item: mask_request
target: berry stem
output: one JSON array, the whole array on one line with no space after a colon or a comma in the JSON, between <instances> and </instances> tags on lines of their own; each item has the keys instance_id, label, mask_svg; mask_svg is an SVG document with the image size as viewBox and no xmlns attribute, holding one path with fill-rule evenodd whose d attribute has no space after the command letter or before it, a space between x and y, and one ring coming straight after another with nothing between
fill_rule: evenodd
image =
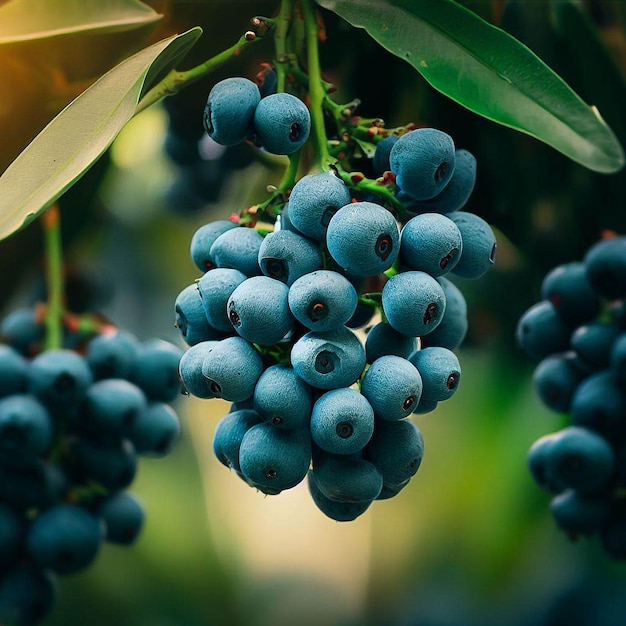
<instances>
[{"instance_id":1,"label":"berry stem","mask_svg":"<svg viewBox=\"0 0 626 626\"><path fill-rule=\"evenodd\" d=\"M61 349L63 333L62 326L64 285L63 276L63 263L60 218L60 212L57 204L52 204L42 216L43 223L46 266L47 302L45 321L46 331L45 350Z\"/></svg>"},{"instance_id":2,"label":"berry stem","mask_svg":"<svg viewBox=\"0 0 626 626\"><path fill-rule=\"evenodd\" d=\"M276 29L274 38L275 42L276 58L277 92L284 92L285 90L287 69L290 64L286 41L290 28L293 15L294 4L294 0L282 0L278 16L276 18Z\"/></svg>"}]
</instances>

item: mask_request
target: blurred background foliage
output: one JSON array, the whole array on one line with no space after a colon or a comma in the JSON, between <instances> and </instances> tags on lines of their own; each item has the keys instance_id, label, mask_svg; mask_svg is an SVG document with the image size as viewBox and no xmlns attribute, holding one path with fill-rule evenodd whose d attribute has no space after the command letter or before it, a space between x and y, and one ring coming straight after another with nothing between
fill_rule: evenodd
<instances>
[{"instance_id":1,"label":"blurred background foliage","mask_svg":"<svg viewBox=\"0 0 626 626\"><path fill-rule=\"evenodd\" d=\"M144 460L133 489L149 511L143 536L131 550L107 545L95 566L85 573L63 579L50 626L92 625L147 626L318 626L616 626L626 624L625 565L610 562L595 539L571 543L551 522L548 497L534 485L526 468L526 451L539 436L562 427L568 419L542 408L531 387L532 366L514 344L513 331L519 315L538 299L541 277L556 264L579 259L605 228L626 234L626 172L608 176L591 172L537 141L479 118L436 93L406 64L382 50L365 34L324 10L327 39L321 48L324 77L337 85L336 102L360 98L362 115L385 118L388 127L413 122L442 129L478 158L478 181L467 208L485 218L497 229L500 256L494 269L478 282L458 280L469 302L471 332L459 353L464 375L459 393L432 414L414 417L425 439L425 459L417 476L397 498L377 503L357 521L343 525L325 518L312 503L305 484L273 498L255 492L217 462L210 447L214 430L228 404L182 397L177 404L185 432L173 455L157 462ZM178 169L163 152L168 116L161 104L133 119L109 151L81 181L61 199L70 307L96 310L144 339L154 335L180 342L173 324L173 300L198 274L187 252L192 234L200 225L265 199L267 185L279 181L282 163L257 158L245 169L210 168L204 199L189 201ZM150 0L165 19L138 35L76 36L0 51L0 172L55 112L118 60L151 41L199 24L205 33L184 64L189 67L231 45L247 27L252 15L273 15L277 2ZM596 104L622 143L626 146L626 4L620 0L590 0L579 3L585 22L557 21L551 3L540 0L463 0L463 4L518 37L570 83L586 102ZM0 245L2 313L42 298L40 230L37 222ZM177 97L199 116L211 85L232 74L253 77L274 52L268 39ZM597 40L600 57L584 41L590 34Z\"/></svg>"}]
</instances>

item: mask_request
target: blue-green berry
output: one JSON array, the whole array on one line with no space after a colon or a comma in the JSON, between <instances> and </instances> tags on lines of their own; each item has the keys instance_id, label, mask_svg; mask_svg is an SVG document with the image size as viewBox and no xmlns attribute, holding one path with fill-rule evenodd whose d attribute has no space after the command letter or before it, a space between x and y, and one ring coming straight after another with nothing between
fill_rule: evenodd
<instances>
[{"instance_id":1,"label":"blue-green berry","mask_svg":"<svg viewBox=\"0 0 626 626\"><path fill-rule=\"evenodd\" d=\"M258 258L260 247L263 241L262 235L252 228L241 227L228 230L216 238L210 249L210 254L217 266L223 268L232 268L238 270L247 276L254 276L262 273L258 264Z\"/></svg>"},{"instance_id":2,"label":"blue-green berry","mask_svg":"<svg viewBox=\"0 0 626 626\"><path fill-rule=\"evenodd\" d=\"M444 291L446 306L442 319L434 330L421 338L421 344L422 348L438 346L454 350L463 343L468 330L467 304L462 292L454 283L442 276L437 278L437 281Z\"/></svg>"},{"instance_id":3,"label":"blue-green berry","mask_svg":"<svg viewBox=\"0 0 626 626\"><path fill-rule=\"evenodd\" d=\"M212 327L220 331L232 333L233 329L227 314L227 302L235 288L246 280L247 276L238 270L230 268L217 268L204 274L197 283L198 289L205 318Z\"/></svg>"},{"instance_id":4,"label":"blue-green berry","mask_svg":"<svg viewBox=\"0 0 626 626\"><path fill-rule=\"evenodd\" d=\"M141 347L140 342L134 334L124 330L117 330L112 333L104 333L93 338L87 345L86 359L95 380L110 378L126 378L130 377Z\"/></svg>"},{"instance_id":5,"label":"blue-green berry","mask_svg":"<svg viewBox=\"0 0 626 626\"><path fill-rule=\"evenodd\" d=\"M186 392L196 397L206 399L214 398L215 396L210 387L211 383L202 375L202 365L207 354L216 345L217 341L201 342L189 348L182 356L179 363L179 375L182 381L183 387Z\"/></svg>"},{"instance_id":6,"label":"blue-green berry","mask_svg":"<svg viewBox=\"0 0 626 626\"><path fill-rule=\"evenodd\" d=\"M18 565L5 573L0 578L0 619L1 623L28 626L42 622L52 610L55 602L56 593L53 576L50 572L43 571L39 566L31 562L27 562Z\"/></svg>"},{"instance_id":7,"label":"blue-green berry","mask_svg":"<svg viewBox=\"0 0 626 626\"><path fill-rule=\"evenodd\" d=\"M333 500L324 495L318 486L313 476L313 472L309 472L307 481L311 497L318 509L328 517L339 522L344 522L353 521L367 510L370 506L372 501L348 502Z\"/></svg>"},{"instance_id":8,"label":"blue-green berry","mask_svg":"<svg viewBox=\"0 0 626 626\"><path fill-rule=\"evenodd\" d=\"M386 355L392 355L407 358L417 349L417 341L415 337L410 337L402 334L397 331L387 322L379 322L368 331L365 344L366 355L368 363L372 363L377 359Z\"/></svg>"},{"instance_id":9,"label":"blue-green berry","mask_svg":"<svg viewBox=\"0 0 626 626\"><path fill-rule=\"evenodd\" d=\"M13 348L5 345L0 345L0 397L7 396L16 393L20 393L26 391L28 375L28 365L24 357Z\"/></svg>"},{"instance_id":10,"label":"blue-green berry","mask_svg":"<svg viewBox=\"0 0 626 626\"><path fill-rule=\"evenodd\" d=\"M461 380L461 370L458 358L452 351L446 348L433 346L416 351L408 360L419 370L423 385L420 400L414 412L419 413L428 412L424 409L429 409L433 403L446 400L456 393Z\"/></svg>"},{"instance_id":11,"label":"blue-green berry","mask_svg":"<svg viewBox=\"0 0 626 626\"><path fill-rule=\"evenodd\" d=\"M237 228L237 224L229 220L217 220L206 224L197 229L192 237L190 245L190 253L193 261L200 271L205 272L216 267L215 261L210 253L211 247L216 239L222 234L228 230Z\"/></svg>"},{"instance_id":12,"label":"blue-green berry","mask_svg":"<svg viewBox=\"0 0 626 626\"><path fill-rule=\"evenodd\" d=\"M378 177L382 176L386 171L390 171L390 152L395 143L399 140L400 136L394 134L386 137L377 143L372 161L372 165L375 175Z\"/></svg>"},{"instance_id":13,"label":"blue-green berry","mask_svg":"<svg viewBox=\"0 0 626 626\"><path fill-rule=\"evenodd\" d=\"M159 339L153 339L146 342L142 345L133 370L132 381L145 392L148 399L166 402L172 401L180 394L182 389L180 379L178 375L179 361L184 351L170 342Z\"/></svg>"},{"instance_id":14,"label":"blue-green berry","mask_svg":"<svg viewBox=\"0 0 626 626\"><path fill-rule=\"evenodd\" d=\"M170 405L162 402L150 402L133 422L129 436L138 454L155 458L162 457L168 454L180 437L181 431L180 421L176 412Z\"/></svg>"},{"instance_id":15,"label":"blue-green berry","mask_svg":"<svg viewBox=\"0 0 626 626\"><path fill-rule=\"evenodd\" d=\"M584 376L577 364L575 354L568 352L547 357L538 364L533 375L533 381L536 392L545 405L556 412L569 412L573 395Z\"/></svg>"},{"instance_id":16,"label":"blue-green berry","mask_svg":"<svg viewBox=\"0 0 626 626\"><path fill-rule=\"evenodd\" d=\"M552 303L548 301L542 301L532 306L520 317L516 329L516 338L518 343L530 358L538 362L551 354L564 352L569 349L569 342L572 331L572 327L559 316Z\"/></svg>"},{"instance_id":17,"label":"blue-green berry","mask_svg":"<svg viewBox=\"0 0 626 626\"><path fill-rule=\"evenodd\" d=\"M203 306L203 301L200 295L197 284L194 283L182 290L177 297L175 301L175 325L185 342L190 346L192 346L200 342L222 338L223 334L210 326L207 320Z\"/></svg>"},{"instance_id":18,"label":"blue-green berry","mask_svg":"<svg viewBox=\"0 0 626 626\"><path fill-rule=\"evenodd\" d=\"M34 396L25 394L14 394L0 400L0 453L5 457L17 462L32 460L44 455L51 446L53 438L53 424L49 413L46 409Z\"/></svg>"},{"instance_id":19,"label":"blue-green berry","mask_svg":"<svg viewBox=\"0 0 626 626\"><path fill-rule=\"evenodd\" d=\"M597 495L584 494L572 489L568 489L553 498L550 504L550 509L557 526L572 536L597 534L602 530L609 518L611 510L608 498Z\"/></svg>"},{"instance_id":20,"label":"blue-green berry","mask_svg":"<svg viewBox=\"0 0 626 626\"><path fill-rule=\"evenodd\" d=\"M122 545L131 545L136 541L142 529L145 517L143 505L132 495L124 490L107 495L96 511L103 521L105 532L104 538L107 542Z\"/></svg>"},{"instance_id":21,"label":"blue-green berry","mask_svg":"<svg viewBox=\"0 0 626 626\"><path fill-rule=\"evenodd\" d=\"M463 246L460 258L451 272L463 278L474 279L480 278L492 267L496 260L497 242L493 231L487 222L480 217L472 213L461 211L456 211L448 216L457 226L461 234Z\"/></svg>"},{"instance_id":22,"label":"blue-green berry","mask_svg":"<svg viewBox=\"0 0 626 626\"><path fill-rule=\"evenodd\" d=\"M269 95L260 101L254 112L254 127L260 144L269 152L273 154L288 155L298 150L308 139L311 127L311 119L309 111L304 103L298 98L285 92Z\"/></svg>"},{"instance_id":23,"label":"blue-green berry","mask_svg":"<svg viewBox=\"0 0 626 626\"><path fill-rule=\"evenodd\" d=\"M620 328L616 325L596 322L580 326L572 333L570 340L571 347L575 352L580 361L590 370L601 370L609 367L611 363L611 356L614 345L620 333Z\"/></svg>"},{"instance_id":24,"label":"blue-green berry","mask_svg":"<svg viewBox=\"0 0 626 626\"><path fill-rule=\"evenodd\" d=\"M626 237L617 237L615 238L602 240L591 247L584 257L584 262L587 278L592 287L600 296L611 300L626 297Z\"/></svg>"},{"instance_id":25,"label":"blue-green berry","mask_svg":"<svg viewBox=\"0 0 626 626\"><path fill-rule=\"evenodd\" d=\"M242 440L246 432L255 425L260 424L262 420L260 415L255 411L251 409L233 410L220 420L215 430L213 440L213 450L218 461L227 467L239 472L241 471L239 460L239 452Z\"/></svg>"},{"instance_id":26,"label":"blue-green berry","mask_svg":"<svg viewBox=\"0 0 626 626\"><path fill-rule=\"evenodd\" d=\"M260 248L258 261L262 271L265 275L282 282L290 286L300 277L321 268L323 264L323 259L320 247L314 242L302 236L287 230L280 230L277 232L269 233L265 238Z\"/></svg>"}]
</instances>

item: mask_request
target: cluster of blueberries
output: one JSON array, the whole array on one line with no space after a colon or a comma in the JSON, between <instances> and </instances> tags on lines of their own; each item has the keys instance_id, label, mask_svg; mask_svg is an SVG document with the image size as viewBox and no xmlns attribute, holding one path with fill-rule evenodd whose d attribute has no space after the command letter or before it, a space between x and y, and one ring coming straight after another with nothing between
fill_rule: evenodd
<instances>
[{"instance_id":1,"label":"cluster of blueberries","mask_svg":"<svg viewBox=\"0 0 626 626\"><path fill-rule=\"evenodd\" d=\"M524 350L537 364L533 379L536 390L543 403L555 412L570 414L570 424L561 430L540 438L529 451L529 465L533 478L540 487L554 494L550 508L557 525L574 539L582 535L599 535L606 552L616 559L626 559L626 500L623 496L626 480L626 237L611 237L599 241L588 250L582 262L573 262L557 266L544 277L541 290L542 300L528 309L520 319L517 328L517 339Z\"/></svg>"},{"instance_id":2,"label":"cluster of blueberries","mask_svg":"<svg viewBox=\"0 0 626 626\"><path fill-rule=\"evenodd\" d=\"M401 224L392 212L371 198L354 198L349 187L331 171L307 175L298 180L270 233L220 219L198 228L191 241L191 257L203 276L180 292L175 303L176 325L190 347L180 360L180 376L187 391L198 398L221 398L233 404L215 430L214 449L217 458L250 485L267 494L277 494L307 479L312 498L321 511L337 521L353 521L376 500L392 497L405 487L421 464L424 443L419 430L406 417L431 411L456 392L460 379L460 364L454 352L467 332L467 308L462 293L445 274L478 279L494 263L496 243L491 227L477 215L461 211L475 184L475 160L467 151L456 150L450 136L435 129L420 129L379 142L374 158L376 168L394 173L410 218ZM236 142L254 135L265 148L285 155L304 142L309 131L308 112L302 101L285 93L259 98L258 87L246 79L232 78L217 84L209 95L205 118L206 130L217 142ZM367 287L377 283L383 291L372 293ZM364 342L354 330L360 328L367 332Z\"/></svg>"},{"instance_id":3,"label":"cluster of blueberries","mask_svg":"<svg viewBox=\"0 0 626 626\"><path fill-rule=\"evenodd\" d=\"M118 330L91 337L82 353L68 348L40 351L44 330L32 309L19 309L8 315L0 326L0 466L0 623L20 625L38 624L51 611L55 600L55 576L71 574L87 568L95 559L104 541L125 545L133 544L143 526L144 514L140 501L126 491L136 475L138 455L159 457L168 453L180 434L178 416L169 404L182 390L177 368L183 350L168 342L156 339L141 343L132 333Z\"/></svg>"}]
</instances>

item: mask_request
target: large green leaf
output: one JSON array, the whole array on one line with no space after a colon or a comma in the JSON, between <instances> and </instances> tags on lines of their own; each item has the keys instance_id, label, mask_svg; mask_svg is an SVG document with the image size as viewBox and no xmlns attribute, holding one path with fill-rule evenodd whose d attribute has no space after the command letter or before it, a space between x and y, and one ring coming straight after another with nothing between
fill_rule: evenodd
<instances>
[{"instance_id":1,"label":"large green leaf","mask_svg":"<svg viewBox=\"0 0 626 626\"><path fill-rule=\"evenodd\" d=\"M190 49L202 32L200 28L194 28L185 33L162 40L130 57L109 71L59 113L35 138L0 177L0 241L29 223L86 172L89 168L110 145L124 126L133 116L148 74L155 63L161 68L174 66L184 53Z\"/></svg>"},{"instance_id":2,"label":"large green leaf","mask_svg":"<svg viewBox=\"0 0 626 626\"><path fill-rule=\"evenodd\" d=\"M139 0L63 0L11 0L0 7L0 44L5 44L35 40L82 32L115 32L139 27L155 21L163 17L150 7Z\"/></svg>"},{"instance_id":3,"label":"large green leaf","mask_svg":"<svg viewBox=\"0 0 626 626\"><path fill-rule=\"evenodd\" d=\"M579 163L593 170L608 173L618 171L625 163L622 147L595 107L589 106L554 72L525 46L502 30L490 24L451 0L317 0L320 5L335 12L356 27L364 28L383 47L412 65L436 89L477 114L540 139Z\"/></svg>"}]
</instances>

